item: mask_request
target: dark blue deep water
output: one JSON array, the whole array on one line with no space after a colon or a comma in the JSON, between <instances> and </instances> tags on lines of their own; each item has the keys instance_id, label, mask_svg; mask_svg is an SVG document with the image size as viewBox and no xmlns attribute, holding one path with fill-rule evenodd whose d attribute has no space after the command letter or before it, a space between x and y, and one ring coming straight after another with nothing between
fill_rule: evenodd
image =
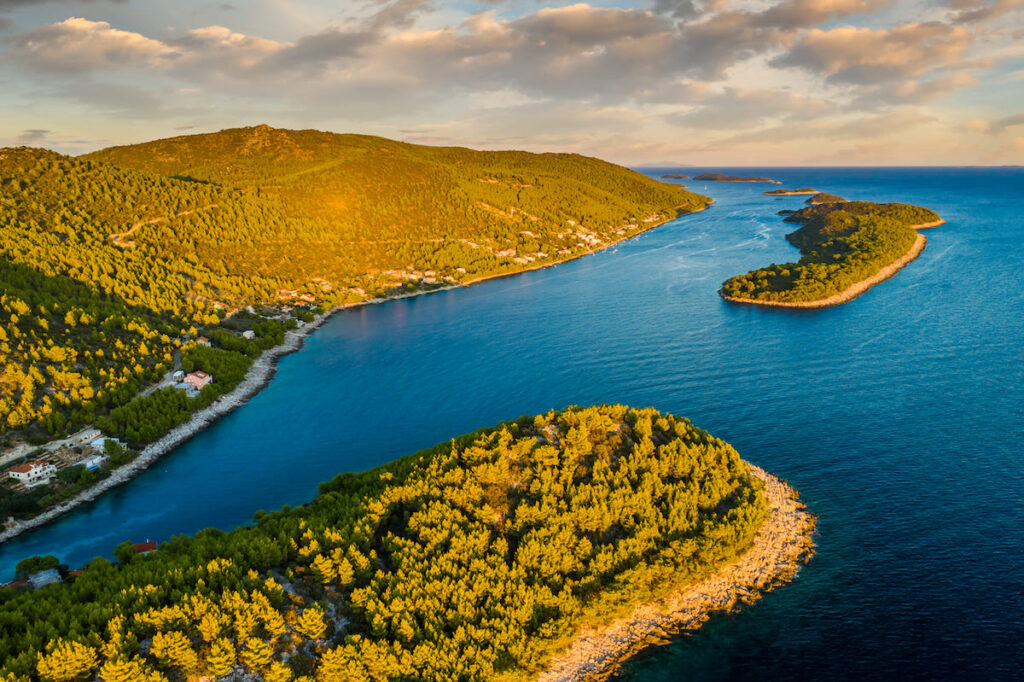
<instances>
[{"instance_id":1,"label":"dark blue deep water","mask_svg":"<svg viewBox=\"0 0 1024 682\"><path fill-rule=\"evenodd\" d=\"M744 457L793 482L820 520L818 554L794 582L738 614L714 618L700 633L638 656L622 674L628 680L814 679L1019 679L1024 669L1024 455L1024 171L1011 169L790 169L737 169L783 180L788 187L812 186L851 198L909 202L935 208L949 223L930 232L925 254L898 275L845 306L817 311L762 310L725 304L715 293L726 277L797 255L782 236L791 229L774 212L800 206L803 197L764 198L768 185L708 183L706 191L718 201L711 210L681 219L599 254L557 267L449 292L341 312L306 342L305 350L282 359L275 380L248 403L126 485L50 526L0 546L0 575L25 555L54 553L75 567L123 541L159 540L211 526L230 528L247 522L255 511L308 501L335 472L365 469L484 425L573 403L621 402L679 413L734 444Z\"/></svg>"}]
</instances>

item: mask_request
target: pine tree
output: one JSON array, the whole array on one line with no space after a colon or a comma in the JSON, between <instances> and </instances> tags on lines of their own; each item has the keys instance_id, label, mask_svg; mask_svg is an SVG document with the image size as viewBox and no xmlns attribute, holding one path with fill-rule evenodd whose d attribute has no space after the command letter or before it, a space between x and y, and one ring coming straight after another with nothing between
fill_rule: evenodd
<instances>
[{"instance_id":1,"label":"pine tree","mask_svg":"<svg viewBox=\"0 0 1024 682\"><path fill-rule=\"evenodd\" d=\"M292 671L287 665L282 662L278 661L273 663L264 675L263 675L265 682L291 682L292 678Z\"/></svg>"},{"instance_id":2,"label":"pine tree","mask_svg":"<svg viewBox=\"0 0 1024 682\"><path fill-rule=\"evenodd\" d=\"M250 638L247 642L241 654L242 661L253 671L258 671L268 666L273 657L273 650L270 645L260 639L254 638Z\"/></svg>"},{"instance_id":3,"label":"pine tree","mask_svg":"<svg viewBox=\"0 0 1024 682\"><path fill-rule=\"evenodd\" d=\"M70 642L63 640L58 640L49 653L40 657L36 667L41 679L47 682L71 682L85 678L94 670L98 663L98 657L95 649L77 642Z\"/></svg>"},{"instance_id":4,"label":"pine tree","mask_svg":"<svg viewBox=\"0 0 1024 682\"><path fill-rule=\"evenodd\" d=\"M213 675L220 676L227 675L235 665L237 659L235 647L228 639L220 639L212 643L209 654L207 655L205 663L207 668Z\"/></svg>"},{"instance_id":5,"label":"pine tree","mask_svg":"<svg viewBox=\"0 0 1024 682\"><path fill-rule=\"evenodd\" d=\"M326 623L324 619L324 613L319 604L315 604L302 612L294 629L308 639L313 640L318 640L323 638L326 631Z\"/></svg>"}]
</instances>

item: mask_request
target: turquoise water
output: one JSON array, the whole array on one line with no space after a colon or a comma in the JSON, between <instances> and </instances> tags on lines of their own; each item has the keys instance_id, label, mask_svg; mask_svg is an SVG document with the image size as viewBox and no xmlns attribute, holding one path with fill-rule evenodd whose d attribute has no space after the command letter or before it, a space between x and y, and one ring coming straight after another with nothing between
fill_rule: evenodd
<instances>
[{"instance_id":1,"label":"turquoise water","mask_svg":"<svg viewBox=\"0 0 1024 682\"><path fill-rule=\"evenodd\" d=\"M639 656L622 675L629 680L960 678L1015 679L1024 663L1024 366L1021 361L1024 326L1024 222L1018 208L1024 193L1024 172L1010 169L741 169L782 179L788 187L813 186L851 198L902 201L934 207L949 223L932 231L921 259L848 305L817 311L763 310L726 304L715 293L722 279L795 256L776 210L800 207L803 197L764 198L767 185L707 183L716 205L590 257L553 268L452 291L339 313L307 341L304 351L282 358L275 380L248 404L157 463L136 480L49 526L0 546L0 576L26 555L54 553L75 567L125 540L161 539L209 526L228 528L248 522L254 511L304 502L337 471L364 469L484 425L573 403L617 402L652 406L686 416L736 446L743 456L795 484L820 520L819 554L794 582L737 615L716 618L700 633Z\"/></svg>"}]
</instances>

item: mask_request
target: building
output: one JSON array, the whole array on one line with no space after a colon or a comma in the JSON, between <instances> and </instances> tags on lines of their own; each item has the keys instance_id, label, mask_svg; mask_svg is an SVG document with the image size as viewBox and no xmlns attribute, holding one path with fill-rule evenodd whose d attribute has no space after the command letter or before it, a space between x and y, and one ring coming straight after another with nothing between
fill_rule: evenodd
<instances>
[{"instance_id":1,"label":"building","mask_svg":"<svg viewBox=\"0 0 1024 682\"><path fill-rule=\"evenodd\" d=\"M34 573L28 577L28 581L33 589L39 589L47 585L63 582L59 572L57 568L51 568Z\"/></svg>"},{"instance_id":2,"label":"building","mask_svg":"<svg viewBox=\"0 0 1024 682\"><path fill-rule=\"evenodd\" d=\"M249 340L254 340L256 336L254 330L247 330L242 333L242 338Z\"/></svg>"},{"instance_id":3,"label":"building","mask_svg":"<svg viewBox=\"0 0 1024 682\"><path fill-rule=\"evenodd\" d=\"M93 441L90 445L98 453L106 453L106 441L112 441L118 445L123 447L124 444L117 438L105 437L100 437Z\"/></svg>"},{"instance_id":4,"label":"building","mask_svg":"<svg viewBox=\"0 0 1024 682\"><path fill-rule=\"evenodd\" d=\"M143 543L133 544L133 548L138 555L145 555L157 549L158 547L158 542L148 540Z\"/></svg>"},{"instance_id":5,"label":"building","mask_svg":"<svg viewBox=\"0 0 1024 682\"><path fill-rule=\"evenodd\" d=\"M187 385L191 385L196 391L200 391L204 387L213 381L213 377L206 373L198 370L187 374L184 378L183 383Z\"/></svg>"},{"instance_id":6,"label":"building","mask_svg":"<svg viewBox=\"0 0 1024 682\"><path fill-rule=\"evenodd\" d=\"M104 455L98 454L86 458L81 461L80 464L89 470L94 470L98 469L107 461L107 457Z\"/></svg>"},{"instance_id":7,"label":"building","mask_svg":"<svg viewBox=\"0 0 1024 682\"><path fill-rule=\"evenodd\" d=\"M173 388L176 390L185 392L187 398L194 398L198 396L199 392L192 384L186 383L183 381L173 385Z\"/></svg>"},{"instance_id":8,"label":"building","mask_svg":"<svg viewBox=\"0 0 1024 682\"><path fill-rule=\"evenodd\" d=\"M197 339L197 343L202 346L209 347L211 346L210 340L204 336L199 336Z\"/></svg>"},{"instance_id":9,"label":"building","mask_svg":"<svg viewBox=\"0 0 1024 682\"><path fill-rule=\"evenodd\" d=\"M172 377L173 382L182 382L185 376L185 372L182 370L178 370L173 372Z\"/></svg>"},{"instance_id":10,"label":"building","mask_svg":"<svg viewBox=\"0 0 1024 682\"><path fill-rule=\"evenodd\" d=\"M34 461L14 467L8 471L10 477L24 484L26 488L40 485L47 484L52 476L55 475L57 470L55 466L47 462L41 461Z\"/></svg>"}]
</instances>

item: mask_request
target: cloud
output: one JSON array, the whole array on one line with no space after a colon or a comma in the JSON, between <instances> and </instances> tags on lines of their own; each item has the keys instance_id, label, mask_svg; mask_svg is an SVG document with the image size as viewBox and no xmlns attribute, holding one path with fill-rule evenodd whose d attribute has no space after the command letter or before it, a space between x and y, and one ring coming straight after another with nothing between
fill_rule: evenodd
<instances>
[{"instance_id":1,"label":"cloud","mask_svg":"<svg viewBox=\"0 0 1024 682\"><path fill-rule=\"evenodd\" d=\"M5 11L26 6L68 2L68 0L0 0L0 11ZM123 4L128 0L105 0L115 4ZM93 2L93 0L78 0L78 2Z\"/></svg>"},{"instance_id":2,"label":"cloud","mask_svg":"<svg viewBox=\"0 0 1024 682\"><path fill-rule=\"evenodd\" d=\"M30 146L36 146L43 143L52 131L44 129L26 129L21 132L16 139L19 144Z\"/></svg>"},{"instance_id":3,"label":"cloud","mask_svg":"<svg viewBox=\"0 0 1024 682\"><path fill-rule=\"evenodd\" d=\"M1024 125L1024 112L994 120L978 119L965 122L960 126L969 131L994 135L998 135L1007 132L1009 129Z\"/></svg>"},{"instance_id":4,"label":"cloud","mask_svg":"<svg viewBox=\"0 0 1024 682\"><path fill-rule=\"evenodd\" d=\"M812 29L788 51L771 62L778 67L795 67L826 76L829 83L874 84L919 77L927 73L945 69L960 68L966 65L962 60L973 39L971 32L966 29L937 22L899 25L891 29L877 29L846 26L828 30Z\"/></svg>"},{"instance_id":5,"label":"cloud","mask_svg":"<svg viewBox=\"0 0 1024 682\"><path fill-rule=\"evenodd\" d=\"M953 23L962 24L970 24L987 22L1011 12L1024 8L1024 0L950 0L950 6L954 11L950 19Z\"/></svg>"},{"instance_id":6,"label":"cloud","mask_svg":"<svg viewBox=\"0 0 1024 682\"><path fill-rule=\"evenodd\" d=\"M703 96L697 95L693 99L700 103L698 107L686 112L675 112L667 115L666 120L673 124L685 127L718 130L733 130L737 128L760 126L771 120L778 119L792 121L812 119L836 113L838 106L825 100L777 90L748 89L728 87L719 92L707 92Z\"/></svg>"},{"instance_id":7,"label":"cloud","mask_svg":"<svg viewBox=\"0 0 1024 682\"><path fill-rule=\"evenodd\" d=\"M157 67L164 65L176 56L175 50L162 42L148 38L137 33L115 29L107 22L74 17L64 21L35 28L16 40L8 55L23 64L43 71L66 72L79 72L94 69L112 69L127 65Z\"/></svg>"},{"instance_id":8,"label":"cloud","mask_svg":"<svg viewBox=\"0 0 1024 682\"><path fill-rule=\"evenodd\" d=\"M978 81L969 73L959 72L940 77L921 80L906 80L890 82L868 89L856 98L854 104L858 107L868 108L881 105L910 104L924 104L949 95L960 89L977 85Z\"/></svg>"}]
</instances>

